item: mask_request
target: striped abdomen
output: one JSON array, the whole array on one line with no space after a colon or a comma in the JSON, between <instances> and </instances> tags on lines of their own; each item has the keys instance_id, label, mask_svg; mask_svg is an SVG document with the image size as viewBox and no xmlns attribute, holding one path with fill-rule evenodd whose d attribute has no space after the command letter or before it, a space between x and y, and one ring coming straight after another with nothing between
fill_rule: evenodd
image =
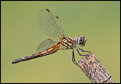
<instances>
[{"instance_id":1,"label":"striped abdomen","mask_svg":"<svg viewBox=\"0 0 121 84\"><path fill-rule=\"evenodd\" d=\"M48 55L54 53L59 50L59 46L57 45L55 45L41 52L33 54L30 56L26 56L24 57L13 61L12 64L16 64L16 63L29 60L40 57Z\"/></svg>"}]
</instances>

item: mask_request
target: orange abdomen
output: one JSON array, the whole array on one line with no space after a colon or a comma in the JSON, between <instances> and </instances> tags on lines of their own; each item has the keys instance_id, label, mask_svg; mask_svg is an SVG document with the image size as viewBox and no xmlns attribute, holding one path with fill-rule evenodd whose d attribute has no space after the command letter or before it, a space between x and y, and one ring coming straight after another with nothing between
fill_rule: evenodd
<instances>
[{"instance_id":1,"label":"orange abdomen","mask_svg":"<svg viewBox=\"0 0 121 84\"><path fill-rule=\"evenodd\" d=\"M26 56L24 57L13 61L12 64L16 64L16 63L29 60L40 57L48 55L54 53L59 50L60 45L59 47L59 45L55 45L41 52L33 54L30 56Z\"/></svg>"}]
</instances>

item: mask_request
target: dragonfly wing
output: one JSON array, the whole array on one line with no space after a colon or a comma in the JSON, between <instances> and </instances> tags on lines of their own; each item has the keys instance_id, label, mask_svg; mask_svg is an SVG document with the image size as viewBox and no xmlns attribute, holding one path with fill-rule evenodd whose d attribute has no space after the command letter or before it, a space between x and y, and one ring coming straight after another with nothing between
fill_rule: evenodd
<instances>
[{"instance_id":1,"label":"dragonfly wing","mask_svg":"<svg viewBox=\"0 0 121 84\"><path fill-rule=\"evenodd\" d=\"M47 40L42 41L38 46L36 51L39 52L43 51L48 48L49 48L54 45L56 44L56 42L50 39L45 39Z\"/></svg>"},{"instance_id":2,"label":"dragonfly wing","mask_svg":"<svg viewBox=\"0 0 121 84\"><path fill-rule=\"evenodd\" d=\"M54 17L49 9L44 9L39 12L39 16L38 21L39 19L38 23L39 21L39 25L42 31L48 35L57 39L61 38L60 39L64 36L64 35L63 31L58 20L60 19L56 16L57 17Z\"/></svg>"}]
</instances>

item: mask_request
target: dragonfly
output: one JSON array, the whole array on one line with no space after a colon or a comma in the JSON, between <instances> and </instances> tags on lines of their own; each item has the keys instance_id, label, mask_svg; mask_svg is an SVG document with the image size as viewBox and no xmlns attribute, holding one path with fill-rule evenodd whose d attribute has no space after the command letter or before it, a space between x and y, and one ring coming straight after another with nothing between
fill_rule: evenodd
<instances>
[{"instance_id":1,"label":"dragonfly","mask_svg":"<svg viewBox=\"0 0 121 84\"><path fill-rule=\"evenodd\" d=\"M70 50L68 49L72 50L72 61L75 65L79 66L80 65L76 62L75 58L74 49L76 49L76 50L80 56L86 56L89 54L82 55L80 52L80 51L90 53L90 51L87 51L80 48L81 47L85 46L86 41L87 41L86 37L82 36L78 35L80 36L78 36L74 39L67 37L65 35L60 24L60 21L58 16L54 16L49 9L43 9L37 14L39 14L38 16L38 20L39 26L43 32L51 37L52 37L56 40L55 41L50 38L47 39L41 42L37 48L37 53L31 54L31 55L20 58L13 61L12 64L15 64L21 62L26 61L40 57L46 56L57 52L59 50Z\"/></svg>"}]
</instances>

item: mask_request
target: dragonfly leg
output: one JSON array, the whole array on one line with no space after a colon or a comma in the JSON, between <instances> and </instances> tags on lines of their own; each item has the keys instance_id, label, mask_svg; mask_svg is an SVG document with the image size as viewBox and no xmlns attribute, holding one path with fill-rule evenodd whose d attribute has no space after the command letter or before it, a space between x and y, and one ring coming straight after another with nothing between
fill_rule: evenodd
<instances>
[{"instance_id":1,"label":"dragonfly leg","mask_svg":"<svg viewBox=\"0 0 121 84\"><path fill-rule=\"evenodd\" d=\"M79 55L82 56L87 56L87 53L86 55L82 55L79 51L80 50L76 49Z\"/></svg>"},{"instance_id":2,"label":"dragonfly leg","mask_svg":"<svg viewBox=\"0 0 121 84\"><path fill-rule=\"evenodd\" d=\"M72 55L72 61L75 65L79 67L79 65L75 60L74 50L73 48Z\"/></svg>"},{"instance_id":3,"label":"dragonfly leg","mask_svg":"<svg viewBox=\"0 0 121 84\"><path fill-rule=\"evenodd\" d=\"M78 49L84 52L87 52L92 53L90 51L86 51L80 48Z\"/></svg>"}]
</instances>

